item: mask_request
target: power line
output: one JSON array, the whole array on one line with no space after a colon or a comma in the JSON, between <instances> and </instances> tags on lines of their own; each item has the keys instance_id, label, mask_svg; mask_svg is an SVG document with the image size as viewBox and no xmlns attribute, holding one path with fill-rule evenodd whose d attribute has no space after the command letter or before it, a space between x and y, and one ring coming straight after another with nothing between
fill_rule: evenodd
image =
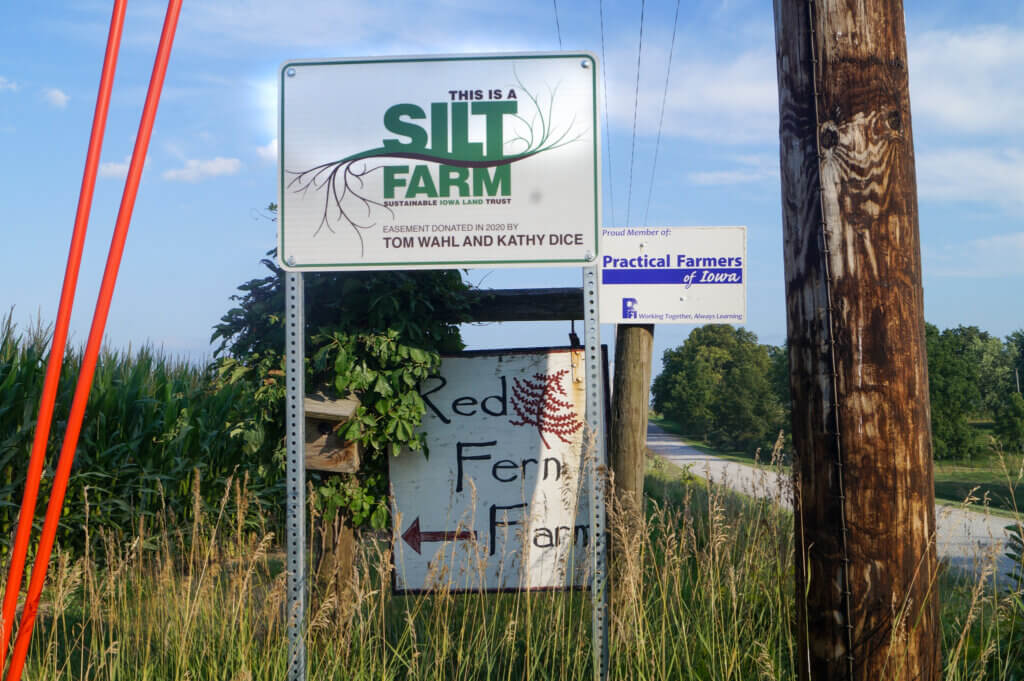
<instances>
[{"instance_id":1,"label":"power line","mask_svg":"<svg viewBox=\"0 0 1024 681\"><path fill-rule=\"evenodd\" d=\"M602 74L604 90L605 110L605 118L606 150L605 155L608 161L608 168L609 176L608 187L611 209L611 219L609 226L615 226L615 213L613 184L613 168L611 154L610 132L608 98L607 75L607 61L605 53L605 47L603 13L603 0L599 0L601 36Z\"/></svg>"},{"instance_id":2,"label":"power line","mask_svg":"<svg viewBox=\"0 0 1024 681\"><path fill-rule=\"evenodd\" d=\"M643 26L644 20L645 0L642 0L641 5L640 30L639 37L634 108L632 139L632 143L627 202L627 208L626 225L630 226L630 211L632 188L633 172L635 157L637 123L638 103L643 36Z\"/></svg>"},{"instance_id":3,"label":"power line","mask_svg":"<svg viewBox=\"0 0 1024 681\"><path fill-rule=\"evenodd\" d=\"M555 17L556 29L558 37L559 49L560 51L562 48L562 40L558 15L557 0L553 0L554 12Z\"/></svg>"},{"instance_id":4,"label":"power line","mask_svg":"<svg viewBox=\"0 0 1024 681\"><path fill-rule=\"evenodd\" d=\"M648 216L656 173L656 168L659 148L668 90L675 43L680 4L680 0L677 0L671 41L670 52L666 74L665 82L657 135L652 166L651 180L649 186L649 191L644 216L643 224L648 225Z\"/></svg>"}]
</instances>

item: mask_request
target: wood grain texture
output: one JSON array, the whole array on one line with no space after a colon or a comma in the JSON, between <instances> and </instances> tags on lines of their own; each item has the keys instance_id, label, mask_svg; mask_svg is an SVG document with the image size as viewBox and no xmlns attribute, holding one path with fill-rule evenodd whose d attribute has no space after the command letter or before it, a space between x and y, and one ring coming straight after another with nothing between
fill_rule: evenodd
<instances>
[{"instance_id":1,"label":"wood grain texture","mask_svg":"<svg viewBox=\"0 0 1024 681\"><path fill-rule=\"evenodd\" d=\"M892 679L937 679L940 671L938 605L933 589L936 569L934 500L917 203L902 4L901 0L775 0L784 244L797 483L797 597L800 679ZM848 533L843 547L843 516Z\"/></svg>"},{"instance_id":2,"label":"wood grain texture","mask_svg":"<svg viewBox=\"0 0 1024 681\"><path fill-rule=\"evenodd\" d=\"M305 442L304 459L306 469L337 473L352 473L358 470L360 463L360 452L358 443L344 441L334 433L337 421L307 418L305 424Z\"/></svg>"}]
</instances>

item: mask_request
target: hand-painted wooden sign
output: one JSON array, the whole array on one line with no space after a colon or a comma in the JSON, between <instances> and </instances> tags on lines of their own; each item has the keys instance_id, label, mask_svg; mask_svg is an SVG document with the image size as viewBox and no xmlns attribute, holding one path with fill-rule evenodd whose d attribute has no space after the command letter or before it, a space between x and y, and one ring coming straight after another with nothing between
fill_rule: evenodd
<instances>
[{"instance_id":1,"label":"hand-painted wooden sign","mask_svg":"<svg viewBox=\"0 0 1024 681\"><path fill-rule=\"evenodd\" d=\"M427 409L422 425L430 453L407 452L391 459L390 472L394 503L394 589L398 593L437 589L459 591L572 588L585 586L591 523L584 489L583 440L585 397L583 350L547 349L467 353L443 358L440 375L426 380L420 390Z\"/></svg>"}]
</instances>

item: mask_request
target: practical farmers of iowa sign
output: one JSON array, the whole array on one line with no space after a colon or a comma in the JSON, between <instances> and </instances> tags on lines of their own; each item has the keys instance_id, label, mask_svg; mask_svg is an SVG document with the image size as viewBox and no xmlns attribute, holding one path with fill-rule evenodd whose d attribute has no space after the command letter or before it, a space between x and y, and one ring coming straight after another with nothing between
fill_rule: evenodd
<instances>
[{"instance_id":1,"label":"practical farmers of iowa sign","mask_svg":"<svg viewBox=\"0 0 1024 681\"><path fill-rule=\"evenodd\" d=\"M280 73L280 209L279 256L285 267L294 270L537 265L587 265L597 256L599 220L599 170L595 60L590 54L552 54L378 59L285 63Z\"/></svg>"},{"instance_id":2,"label":"practical farmers of iowa sign","mask_svg":"<svg viewBox=\"0 0 1024 681\"><path fill-rule=\"evenodd\" d=\"M420 452L406 452L391 459L390 476L394 498L394 537L395 591L404 592L441 588L457 591L564 588L585 585L590 534L589 510L585 496L582 451L585 399L583 350L490 351L443 358L440 376L425 381L420 391L427 407L422 426L429 446L429 457Z\"/></svg>"}]
</instances>

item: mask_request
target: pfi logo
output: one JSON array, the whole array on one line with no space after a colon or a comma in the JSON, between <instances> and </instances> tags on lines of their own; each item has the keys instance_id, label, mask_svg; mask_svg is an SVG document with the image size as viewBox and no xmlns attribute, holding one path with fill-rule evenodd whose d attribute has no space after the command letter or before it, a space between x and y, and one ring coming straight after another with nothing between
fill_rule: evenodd
<instances>
[{"instance_id":1,"label":"pfi logo","mask_svg":"<svg viewBox=\"0 0 1024 681\"><path fill-rule=\"evenodd\" d=\"M638 315L637 305L638 301L634 298L622 298L622 317L625 319L636 319Z\"/></svg>"}]
</instances>

